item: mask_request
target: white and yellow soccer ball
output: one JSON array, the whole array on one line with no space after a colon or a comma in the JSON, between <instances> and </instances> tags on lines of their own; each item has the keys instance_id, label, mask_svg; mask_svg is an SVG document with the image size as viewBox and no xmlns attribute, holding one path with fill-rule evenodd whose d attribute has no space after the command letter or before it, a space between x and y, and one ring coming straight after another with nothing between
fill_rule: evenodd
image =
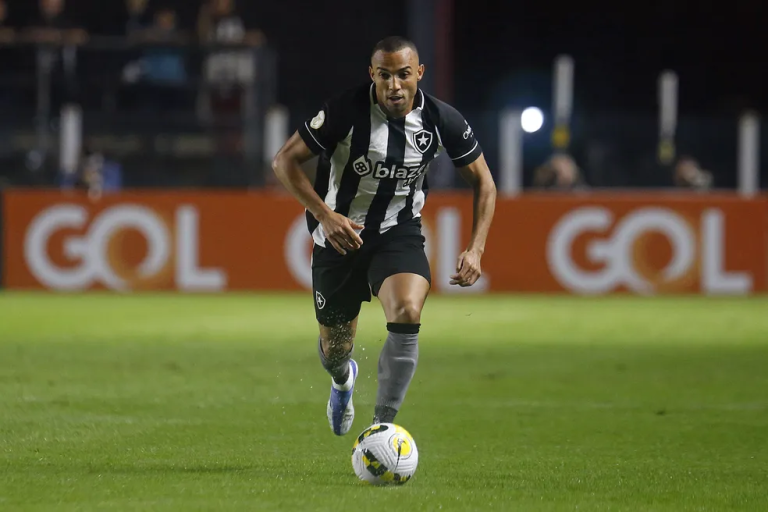
<instances>
[{"instance_id":1,"label":"white and yellow soccer ball","mask_svg":"<svg viewBox=\"0 0 768 512\"><path fill-rule=\"evenodd\" d=\"M373 424L360 434L354 444L352 451L352 465L355 473L360 480L375 485L402 485L412 478L417 468L418 462L418 449L412 436L401 426L390 423Z\"/></svg>"}]
</instances>

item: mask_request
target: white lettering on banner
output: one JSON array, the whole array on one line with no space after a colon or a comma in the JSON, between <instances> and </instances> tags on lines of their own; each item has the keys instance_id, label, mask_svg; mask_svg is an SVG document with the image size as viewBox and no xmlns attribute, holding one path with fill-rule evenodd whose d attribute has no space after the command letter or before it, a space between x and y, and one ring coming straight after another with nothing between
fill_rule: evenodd
<instances>
[{"instance_id":1,"label":"white lettering on banner","mask_svg":"<svg viewBox=\"0 0 768 512\"><path fill-rule=\"evenodd\" d=\"M204 269L199 267L199 213L196 208L189 206L182 206L176 210L176 232L177 260L175 268L176 273L175 277L177 286L181 289L187 291L220 291L226 288L227 282L226 272L219 268Z\"/></svg>"},{"instance_id":2,"label":"white lettering on banner","mask_svg":"<svg viewBox=\"0 0 768 512\"><path fill-rule=\"evenodd\" d=\"M709 292L715 294L745 294L752 290L752 276L746 273L724 271L724 259L725 236L724 219L721 211L711 209L704 212L702 219L703 245L702 250L705 255L703 263L702 276L704 288Z\"/></svg>"},{"instance_id":3,"label":"white lettering on banner","mask_svg":"<svg viewBox=\"0 0 768 512\"><path fill-rule=\"evenodd\" d=\"M108 245L113 236L119 232L128 229L136 229L147 241L147 253L135 271L140 278L150 278L160 273L171 258L171 238L167 226L151 209L138 205L122 205L108 208L95 217L86 234L80 237L70 236L64 242L63 250L67 258L80 261L80 265L73 268L62 268L52 262L47 251L48 242L54 233L65 228L84 229L88 221L88 211L82 206L67 204L50 207L38 214L27 229L24 247L25 259L31 271L41 284L55 290L83 290L96 283L100 283L113 290L122 291L131 289L130 283L116 273L108 255ZM176 285L182 290L220 291L226 287L226 274L220 269L199 269L199 214L193 206L180 206L176 212Z\"/></svg>"},{"instance_id":4,"label":"white lettering on banner","mask_svg":"<svg viewBox=\"0 0 768 512\"><path fill-rule=\"evenodd\" d=\"M640 236L650 231L662 233L669 241L672 247L672 259L661 272L662 281L670 282L683 277L692 270L697 255L696 238L689 224L674 211L663 208L642 208L627 215L616 225L610 238L591 242L587 247L587 257L590 262L605 265L601 270L589 271L579 267L572 259L572 248L575 238L587 232L606 232L614 221L613 215L608 209L601 207L585 207L569 212L559 221L550 234L547 247L547 259L550 270L555 278L570 291L583 294L600 294L609 292L622 285L636 293L651 294L656 292L656 286L638 273L632 253L633 245ZM748 293L752 287L752 277L745 273L730 272L724 271L724 222L722 210L716 209L706 209L702 216L700 255L703 261L701 283L703 290L708 293Z\"/></svg>"},{"instance_id":5,"label":"white lettering on banner","mask_svg":"<svg viewBox=\"0 0 768 512\"><path fill-rule=\"evenodd\" d=\"M312 290L311 253L311 244L312 238L307 228L306 216L302 214L295 219L290 228L286 236L284 247L284 257L289 270L293 278L303 287L308 290Z\"/></svg>"},{"instance_id":6,"label":"white lettering on banner","mask_svg":"<svg viewBox=\"0 0 768 512\"><path fill-rule=\"evenodd\" d=\"M458 210L453 208L442 208L437 211L437 235L438 247L436 272L433 278L433 283L442 293L483 293L489 288L489 277L485 274L471 287L464 288L449 284L450 276L455 273L457 263L460 252L461 236L461 216ZM286 235L284 247L284 257L289 270L294 279L303 287L308 290L312 289L311 255L312 239L307 229L305 215L300 215L293 222ZM434 235L426 222L422 227L422 233L425 238L425 251L427 258L431 260L434 245L433 241Z\"/></svg>"}]
</instances>

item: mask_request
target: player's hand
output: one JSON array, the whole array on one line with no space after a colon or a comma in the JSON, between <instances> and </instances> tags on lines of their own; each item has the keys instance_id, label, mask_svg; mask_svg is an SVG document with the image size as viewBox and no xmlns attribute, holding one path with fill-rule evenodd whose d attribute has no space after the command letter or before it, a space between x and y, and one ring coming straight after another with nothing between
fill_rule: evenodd
<instances>
[{"instance_id":1,"label":"player's hand","mask_svg":"<svg viewBox=\"0 0 768 512\"><path fill-rule=\"evenodd\" d=\"M320 221L327 239L336 251L345 256L349 250L357 250L362 246L363 242L355 230L361 230L365 227L352 221L348 218L335 212L331 212Z\"/></svg>"},{"instance_id":2,"label":"player's hand","mask_svg":"<svg viewBox=\"0 0 768 512\"><path fill-rule=\"evenodd\" d=\"M464 287L472 286L482 276L481 265L481 257L480 253L472 250L462 252L458 259L456 274L450 276L451 280L449 284Z\"/></svg>"}]
</instances>

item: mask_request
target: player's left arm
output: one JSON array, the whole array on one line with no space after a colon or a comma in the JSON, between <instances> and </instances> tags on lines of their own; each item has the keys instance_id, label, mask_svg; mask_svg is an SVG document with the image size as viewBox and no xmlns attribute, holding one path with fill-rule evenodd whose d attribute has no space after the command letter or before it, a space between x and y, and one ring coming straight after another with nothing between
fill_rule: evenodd
<instances>
[{"instance_id":1,"label":"player's left arm","mask_svg":"<svg viewBox=\"0 0 768 512\"><path fill-rule=\"evenodd\" d=\"M464 287L473 285L482 275L481 264L482 257L495 210L496 194L496 187L491 172L482 153L468 165L458 168L459 173L473 187L473 224L471 238L466 250L461 254L457 263L457 273L451 276L450 284Z\"/></svg>"},{"instance_id":2,"label":"player's left arm","mask_svg":"<svg viewBox=\"0 0 768 512\"><path fill-rule=\"evenodd\" d=\"M466 250L459 257L455 274L451 276L450 284L464 287L473 285L482 276L481 261L495 208L496 192L495 184L479 143L470 125L456 109L442 102L438 107L440 118L439 127L441 142L461 176L472 186L474 195L472 236Z\"/></svg>"}]
</instances>

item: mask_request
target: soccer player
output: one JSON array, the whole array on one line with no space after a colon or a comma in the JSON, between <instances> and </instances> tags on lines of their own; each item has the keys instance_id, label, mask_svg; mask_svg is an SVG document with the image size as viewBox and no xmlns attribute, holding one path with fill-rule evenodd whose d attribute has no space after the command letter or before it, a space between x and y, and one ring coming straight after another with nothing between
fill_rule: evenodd
<instances>
[{"instance_id":1,"label":"soccer player","mask_svg":"<svg viewBox=\"0 0 768 512\"><path fill-rule=\"evenodd\" d=\"M424 249L420 214L428 192L426 173L429 163L444 150L474 190L474 221L470 244L460 256L450 284L464 287L473 285L481 275L481 260L495 207L496 187L479 145L469 124L456 109L418 89L425 70L414 43L401 37L387 37L374 46L368 71L372 81L341 93L325 102L319 112L296 131L275 157L272 166L278 178L306 209L308 228L313 237L312 270L315 314L319 325L318 353L323 366L333 379L326 413L333 433L344 436L351 428L354 416L352 396L359 365L351 358L361 304L376 295L383 307L388 335L378 361L378 389L373 423L393 422L402 404L417 365L421 313L431 286L430 268ZM299 166L318 154L319 158L314 187Z\"/></svg>"}]
</instances>

